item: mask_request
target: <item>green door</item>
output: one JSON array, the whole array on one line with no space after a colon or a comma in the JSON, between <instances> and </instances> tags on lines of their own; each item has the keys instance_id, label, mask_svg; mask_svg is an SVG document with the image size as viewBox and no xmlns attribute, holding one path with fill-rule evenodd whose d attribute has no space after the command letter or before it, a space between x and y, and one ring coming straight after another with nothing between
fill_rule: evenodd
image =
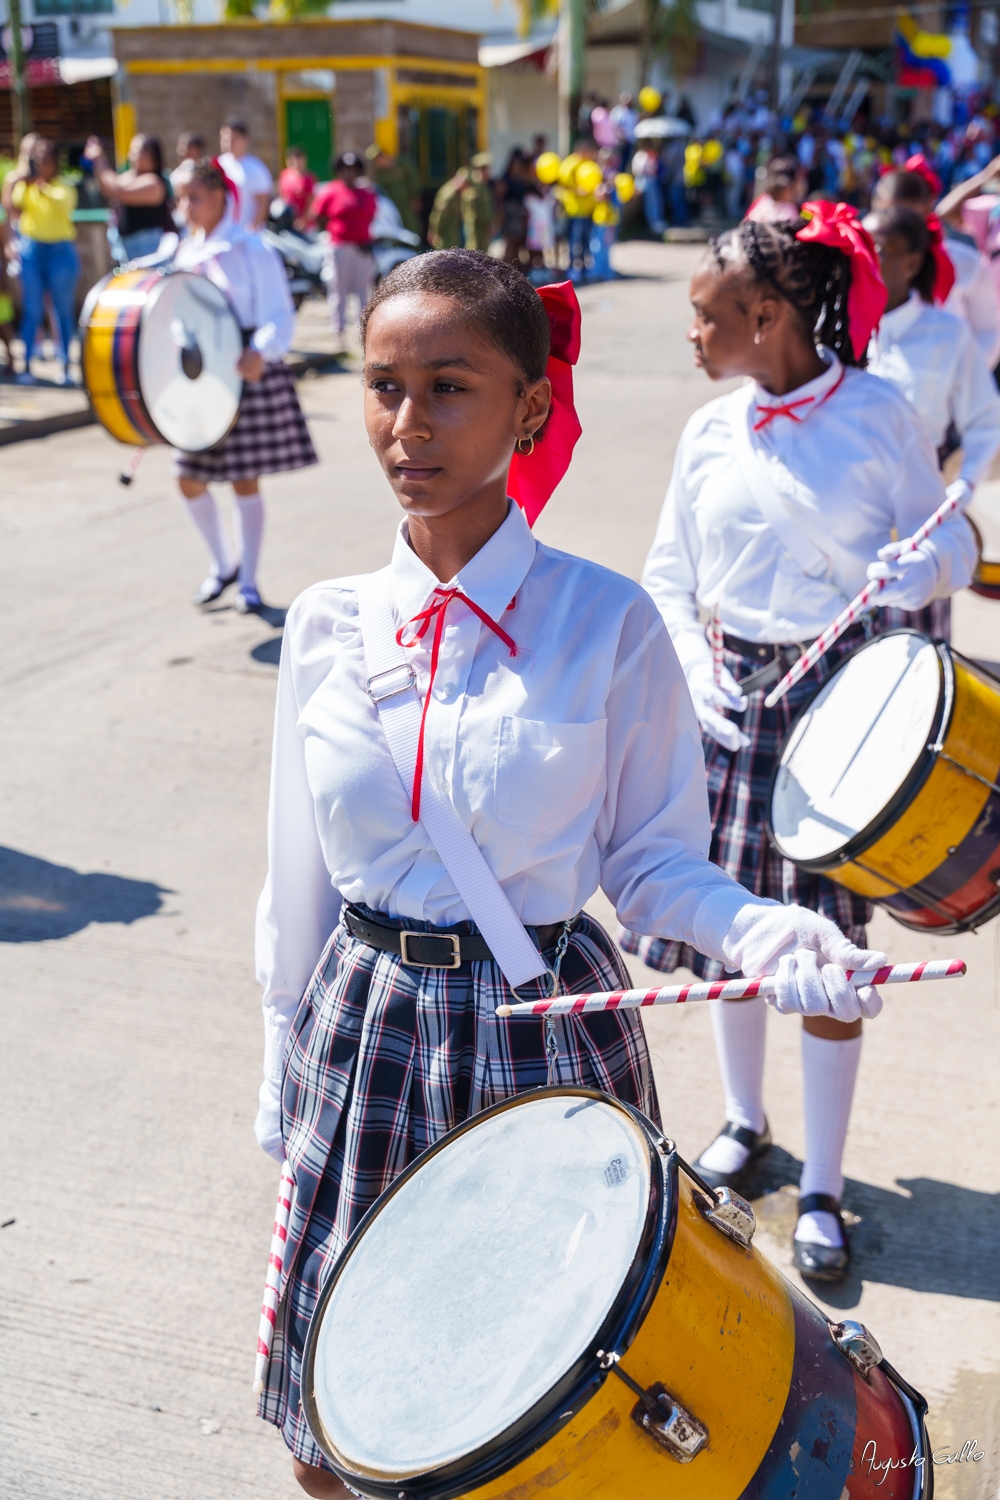
<instances>
[{"instance_id":1,"label":"green door","mask_svg":"<svg viewBox=\"0 0 1000 1500\"><path fill-rule=\"evenodd\" d=\"M306 151L309 170L321 180L327 180L332 174L333 129L330 103L327 98L286 99L285 106L286 147L299 146Z\"/></svg>"}]
</instances>

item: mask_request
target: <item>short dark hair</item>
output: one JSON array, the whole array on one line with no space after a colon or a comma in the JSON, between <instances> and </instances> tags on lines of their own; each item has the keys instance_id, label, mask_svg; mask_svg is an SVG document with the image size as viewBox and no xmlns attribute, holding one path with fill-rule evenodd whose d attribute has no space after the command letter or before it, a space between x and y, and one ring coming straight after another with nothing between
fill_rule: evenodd
<instances>
[{"instance_id":1,"label":"short dark hair","mask_svg":"<svg viewBox=\"0 0 1000 1500\"><path fill-rule=\"evenodd\" d=\"M395 296L424 292L444 296L456 302L486 341L510 359L522 381L530 384L544 376L550 347L550 326L541 298L519 269L485 253L463 249L446 249L423 254L401 263L379 283L361 316L362 345L374 310Z\"/></svg>"},{"instance_id":2,"label":"short dark hair","mask_svg":"<svg viewBox=\"0 0 1000 1500\"><path fill-rule=\"evenodd\" d=\"M875 195L886 196L892 204L909 205L919 210L924 209L933 200L934 194L929 184L921 174L903 169L888 172L878 179L875 186Z\"/></svg>"},{"instance_id":3,"label":"short dark hair","mask_svg":"<svg viewBox=\"0 0 1000 1500\"><path fill-rule=\"evenodd\" d=\"M250 130L246 120L241 117L230 116L226 118L223 123L226 128L241 134L247 138L250 134Z\"/></svg>"},{"instance_id":4,"label":"short dark hair","mask_svg":"<svg viewBox=\"0 0 1000 1500\"><path fill-rule=\"evenodd\" d=\"M856 358L849 334L847 301L851 280L850 260L839 250L814 241L801 241L795 237L808 221L801 219L771 223L745 220L737 227L710 238L708 245L718 271L735 270L746 275L752 284L768 286L794 308L808 337L834 351L845 365L864 364L865 352Z\"/></svg>"},{"instance_id":5,"label":"short dark hair","mask_svg":"<svg viewBox=\"0 0 1000 1500\"><path fill-rule=\"evenodd\" d=\"M223 170L216 159L206 157L196 162L185 178L187 182L195 181L206 187L228 193L227 181Z\"/></svg>"},{"instance_id":6,"label":"short dark hair","mask_svg":"<svg viewBox=\"0 0 1000 1500\"><path fill-rule=\"evenodd\" d=\"M337 156L334 167L335 173L338 173L344 168L363 170L365 165L360 156L356 153L352 151L346 151Z\"/></svg>"},{"instance_id":7,"label":"short dark hair","mask_svg":"<svg viewBox=\"0 0 1000 1500\"><path fill-rule=\"evenodd\" d=\"M932 303L937 270L930 242L930 235L923 215L899 203L890 209L876 210L873 216L877 223L877 230L887 238L896 237L903 239L910 253L922 253L923 259L911 285L925 303Z\"/></svg>"}]
</instances>

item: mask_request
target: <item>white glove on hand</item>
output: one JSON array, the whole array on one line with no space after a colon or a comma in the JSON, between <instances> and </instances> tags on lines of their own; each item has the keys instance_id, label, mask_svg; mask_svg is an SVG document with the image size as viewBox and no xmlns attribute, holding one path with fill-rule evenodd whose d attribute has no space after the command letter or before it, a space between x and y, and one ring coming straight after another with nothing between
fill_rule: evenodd
<instances>
[{"instance_id":1,"label":"white glove on hand","mask_svg":"<svg viewBox=\"0 0 1000 1500\"><path fill-rule=\"evenodd\" d=\"M914 549L902 552L905 542L890 542L878 550L879 561L869 565L867 571L869 581L881 578L890 580L880 592L877 602L879 606L893 606L910 611L922 609L935 595L939 577L938 562L931 543L927 540Z\"/></svg>"},{"instance_id":2,"label":"white glove on hand","mask_svg":"<svg viewBox=\"0 0 1000 1500\"><path fill-rule=\"evenodd\" d=\"M957 514L964 514L973 497L974 489L970 482L961 478L954 481L946 487L946 495L949 500L955 500L957 504Z\"/></svg>"},{"instance_id":3,"label":"white glove on hand","mask_svg":"<svg viewBox=\"0 0 1000 1500\"><path fill-rule=\"evenodd\" d=\"M808 1015L828 1015L840 1021L854 1020L863 1015L872 1020L882 1009L881 996L871 987L855 990L845 977L844 970L879 968L888 962L885 953L855 947L833 922L802 906L749 903L738 912L721 947L728 967L753 977L775 974L777 994L772 1002L781 1013L797 1012Z\"/></svg>"},{"instance_id":4,"label":"white glove on hand","mask_svg":"<svg viewBox=\"0 0 1000 1500\"><path fill-rule=\"evenodd\" d=\"M714 740L728 750L734 752L749 745L749 737L724 716L725 710L745 711L747 700L730 672L723 666L719 684L714 681L713 663L709 660L698 660L687 669L687 681L700 726Z\"/></svg>"},{"instance_id":5,"label":"white glove on hand","mask_svg":"<svg viewBox=\"0 0 1000 1500\"><path fill-rule=\"evenodd\" d=\"M281 1130L281 1102L280 1085L275 1081L265 1077L260 1088L258 1110L254 1125L254 1133L259 1146L270 1156L280 1164L285 1160L285 1153Z\"/></svg>"}]
</instances>

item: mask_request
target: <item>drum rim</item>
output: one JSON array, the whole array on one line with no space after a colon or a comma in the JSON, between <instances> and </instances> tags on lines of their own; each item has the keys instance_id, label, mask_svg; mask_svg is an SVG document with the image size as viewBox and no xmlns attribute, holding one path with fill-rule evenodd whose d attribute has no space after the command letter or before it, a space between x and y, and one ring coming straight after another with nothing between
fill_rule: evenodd
<instances>
[{"instance_id":1,"label":"drum rim","mask_svg":"<svg viewBox=\"0 0 1000 1500\"><path fill-rule=\"evenodd\" d=\"M818 693L801 708L786 733L769 780L765 814L765 827L769 843L779 855L810 874L824 874L850 862L873 845L902 810L911 803L930 774L937 759L937 753L949 729L954 707L954 692L952 656L956 655L945 641L933 639L920 631L905 626L873 636L849 653L822 687L826 687L861 652L893 636L917 635L934 647L941 669L938 702L926 742L907 776L876 817L838 848L820 857L794 860L781 846L774 831L773 807L776 782L782 768L785 748L804 714L809 711Z\"/></svg>"},{"instance_id":2,"label":"drum rim","mask_svg":"<svg viewBox=\"0 0 1000 1500\"><path fill-rule=\"evenodd\" d=\"M380 1500L450 1500L501 1476L543 1445L591 1399L609 1376L597 1360L597 1350L625 1351L636 1336L658 1292L672 1249L678 1219L678 1156L676 1147L639 1109L600 1090L566 1085L528 1090L505 1099L456 1126L418 1156L376 1200L347 1241L317 1299L303 1349L300 1386L302 1407L311 1433L338 1477L359 1492ZM431 1156L494 1116L537 1098L558 1096L596 1100L628 1114L646 1142L649 1157L650 1191L645 1225L631 1267L605 1319L590 1345L551 1390L518 1420L466 1456L445 1465L408 1478L378 1479L346 1467L334 1453L315 1404L312 1375L322 1316L343 1271L377 1214Z\"/></svg>"}]
</instances>

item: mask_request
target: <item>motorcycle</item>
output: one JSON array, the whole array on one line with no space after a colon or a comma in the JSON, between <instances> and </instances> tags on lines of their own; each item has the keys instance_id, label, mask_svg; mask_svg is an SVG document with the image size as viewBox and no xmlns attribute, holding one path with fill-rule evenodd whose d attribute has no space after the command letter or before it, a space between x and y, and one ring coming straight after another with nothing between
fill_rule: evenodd
<instances>
[{"instance_id":1,"label":"motorcycle","mask_svg":"<svg viewBox=\"0 0 1000 1500\"><path fill-rule=\"evenodd\" d=\"M382 192L377 192L377 207L370 228L373 255L376 265L376 282L381 281L394 267L418 254L422 243L420 235L404 226L400 211L394 202Z\"/></svg>"},{"instance_id":2,"label":"motorcycle","mask_svg":"<svg viewBox=\"0 0 1000 1500\"><path fill-rule=\"evenodd\" d=\"M325 298L329 274L326 262L326 246L323 240L313 233L298 230L293 227L294 215L292 209L281 198L275 198L270 205L268 221L260 232L262 240L277 252L283 263L288 281L288 286L296 311L307 297L314 295Z\"/></svg>"}]
</instances>

